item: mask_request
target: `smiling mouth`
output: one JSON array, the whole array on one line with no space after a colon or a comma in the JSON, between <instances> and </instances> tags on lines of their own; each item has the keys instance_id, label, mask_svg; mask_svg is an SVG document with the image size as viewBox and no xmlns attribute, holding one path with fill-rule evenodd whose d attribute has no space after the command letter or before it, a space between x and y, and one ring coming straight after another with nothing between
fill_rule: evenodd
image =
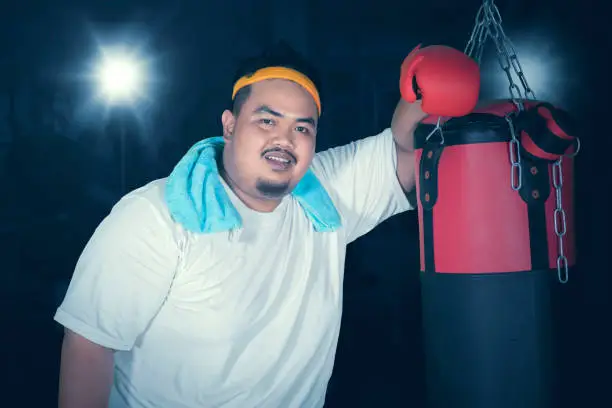
<instances>
[{"instance_id":1,"label":"smiling mouth","mask_svg":"<svg viewBox=\"0 0 612 408\"><path fill-rule=\"evenodd\" d=\"M296 163L296 159L291 153L284 151L271 151L264 154L263 158L276 170L285 170L289 168Z\"/></svg>"}]
</instances>

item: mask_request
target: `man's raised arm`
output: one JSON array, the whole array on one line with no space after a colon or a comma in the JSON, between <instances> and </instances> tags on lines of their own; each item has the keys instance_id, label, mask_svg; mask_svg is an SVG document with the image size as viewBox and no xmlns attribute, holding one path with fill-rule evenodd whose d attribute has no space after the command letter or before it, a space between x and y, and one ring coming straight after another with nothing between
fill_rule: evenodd
<instances>
[{"instance_id":1,"label":"man's raised arm","mask_svg":"<svg viewBox=\"0 0 612 408\"><path fill-rule=\"evenodd\" d=\"M391 128L396 146L397 158L397 176L405 193L411 192L415 185L414 133L419 123L429 115L441 117L454 117L466 115L474 109L478 99L480 84L480 74L478 64L462 52L446 46L435 45L423 48L417 47L406 57L401 67L400 78L400 90L402 97L394 112Z\"/></svg>"}]
</instances>

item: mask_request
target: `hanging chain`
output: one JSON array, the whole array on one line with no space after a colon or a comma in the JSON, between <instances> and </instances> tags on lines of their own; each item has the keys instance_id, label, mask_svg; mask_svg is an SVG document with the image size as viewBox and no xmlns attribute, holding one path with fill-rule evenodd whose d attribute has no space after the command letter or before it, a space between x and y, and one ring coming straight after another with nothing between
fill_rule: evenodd
<instances>
[{"instance_id":1,"label":"hanging chain","mask_svg":"<svg viewBox=\"0 0 612 408\"><path fill-rule=\"evenodd\" d=\"M501 15L493 0L484 0L476 15L475 24L464 52L471 57L480 65L482 58L486 41L490 38L495 45L498 63L508 79L510 97L520 112L524 109L523 100L536 100L535 92L530 88L521 66L514 46L503 30ZM562 201L563 176L562 171L562 157L552 164L552 180L555 193L556 206L553 214L555 233L558 239L558 255L556 263L558 279L560 283L567 283L569 278L568 260L565 254L564 239L567 231L566 216ZM504 117L508 123L511 134L511 140L509 144L509 154L511 166L511 188L517 192L522 186L520 143L512 120L513 112ZM514 77L518 78L522 91L514 80ZM572 156L578 154L576 149Z\"/></svg>"},{"instance_id":2,"label":"hanging chain","mask_svg":"<svg viewBox=\"0 0 612 408\"><path fill-rule=\"evenodd\" d=\"M515 191L519 191L522 186L522 169L521 165L520 144L519 140L516 135L515 128L510 115L505 115L505 118L508 123L509 128L511 133L511 140L509 143L509 154L511 165L511 188Z\"/></svg>"},{"instance_id":3,"label":"hanging chain","mask_svg":"<svg viewBox=\"0 0 612 408\"><path fill-rule=\"evenodd\" d=\"M552 175L553 185L555 192L556 207L554 211L554 227L555 233L558 239L558 255L556 264L559 283L567 283L569 276L568 260L565 254L563 237L566 236L567 228L566 217L566 213L563 207L562 202L563 175L562 170L562 157L552 165Z\"/></svg>"},{"instance_id":4,"label":"hanging chain","mask_svg":"<svg viewBox=\"0 0 612 408\"><path fill-rule=\"evenodd\" d=\"M475 24L466 48L465 53L476 60L480 64L487 39L490 38L496 47L498 63L506 75L509 82L509 90L511 98L521 111L523 107L522 99L536 99L535 95L528 83L517 56L515 48L511 41L505 33L502 24L502 18L499 10L492 0L484 0L483 3L477 13ZM523 89L521 90L514 80L513 73L520 82Z\"/></svg>"}]
</instances>

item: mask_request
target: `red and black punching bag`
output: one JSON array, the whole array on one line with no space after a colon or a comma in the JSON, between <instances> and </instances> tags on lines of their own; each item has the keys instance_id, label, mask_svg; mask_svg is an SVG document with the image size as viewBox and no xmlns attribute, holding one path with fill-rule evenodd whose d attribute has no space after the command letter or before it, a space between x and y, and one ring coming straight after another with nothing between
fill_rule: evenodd
<instances>
[{"instance_id":1,"label":"red and black punching bag","mask_svg":"<svg viewBox=\"0 0 612 408\"><path fill-rule=\"evenodd\" d=\"M575 264L573 221L573 161L570 156L576 146L575 132L566 112L547 103L525 101L523 110L511 101L499 101L477 109L467 116L450 119L437 131L437 117L431 117L417 129L415 136L416 149L418 210L420 226L423 313L429 408L554 408L552 388L555 378L551 295L558 285L567 278L567 269Z\"/></svg>"}]
</instances>

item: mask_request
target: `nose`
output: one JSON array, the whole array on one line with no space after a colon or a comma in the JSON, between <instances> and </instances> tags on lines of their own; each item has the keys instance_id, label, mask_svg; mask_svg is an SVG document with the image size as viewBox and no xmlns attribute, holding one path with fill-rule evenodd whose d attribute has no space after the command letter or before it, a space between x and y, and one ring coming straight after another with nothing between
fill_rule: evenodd
<instances>
[{"instance_id":1,"label":"nose","mask_svg":"<svg viewBox=\"0 0 612 408\"><path fill-rule=\"evenodd\" d=\"M273 143L280 147L286 147L293 148L295 143L295 134L292 127L283 127L278 129L274 136Z\"/></svg>"}]
</instances>

